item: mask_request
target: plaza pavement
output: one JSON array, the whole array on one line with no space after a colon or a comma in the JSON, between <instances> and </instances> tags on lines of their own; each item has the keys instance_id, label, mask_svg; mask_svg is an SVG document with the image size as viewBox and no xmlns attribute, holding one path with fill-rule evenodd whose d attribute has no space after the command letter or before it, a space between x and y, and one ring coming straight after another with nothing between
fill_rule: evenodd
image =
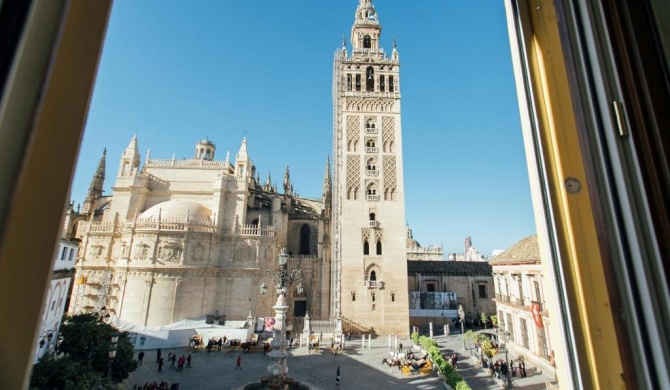
<instances>
[{"instance_id":1,"label":"plaza pavement","mask_svg":"<svg viewBox=\"0 0 670 390\"><path fill-rule=\"evenodd\" d=\"M424 390L445 389L435 373L425 376L417 375L406 377L395 368L390 371L388 366L380 364L389 351L387 339L372 340L372 348L361 349L361 340L352 338L341 355L335 355L328 350L309 354L306 347L295 348L291 350L288 362L289 368L289 376L315 390L340 389L372 390L391 389L420 389ZM162 373L157 373L156 350L145 351L144 363L119 387L123 389L132 389L133 385L156 381L179 382L181 390L201 389L208 390L241 389L247 384L259 381L261 376L268 375L266 370L270 360L260 350L254 353L242 354L242 370L235 370L236 358L241 353L207 352L200 350L192 355L192 368L184 368L183 373L168 369L169 363L164 364ZM499 384L469 357L464 353L461 335L434 337L446 355L453 354L455 350L459 354L458 371L466 380L473 390L486 389L502 389ZM545 389L544 383L548 378L530 369L528 378L514 378L513 387L528 390ZM334 383L338 365L341 371L341 382L339 386ZM173 349L180 356L188 353L186 349ZM409 340L402 340L405 349L413 343ZM166 358L169 350L165 349L162 356Z\"/></svg>"}]
</instances>

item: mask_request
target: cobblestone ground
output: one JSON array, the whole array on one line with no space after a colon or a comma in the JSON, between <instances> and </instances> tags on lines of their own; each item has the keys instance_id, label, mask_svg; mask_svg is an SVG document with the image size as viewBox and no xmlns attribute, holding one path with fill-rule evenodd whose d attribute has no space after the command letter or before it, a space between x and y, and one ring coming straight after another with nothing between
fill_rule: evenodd
<instances>
[{"instance_id":1,"label":"cobblestone ground","mask_svg":"<svg viewBox=\"0 0 670 390\"><path fill-rule=\"evenodd\" d=\"M313 389L417 389L428 390L445 388L435 374L424 376L405 376L396 369L389 370L388 366L381 364L382 359L389 353L388 340L373 340L371 348L361 348L361 341L352 340L341 355L335 355L329 351L310 354L305 347L295 348L290 351L289 363L289 376ZM157 373L156 351L145 351L144 363L119 387L123 389L132 389L133 385L142 385L146 382L163 381L170 383L179 382L180 390L203 389L241 389L244 385L259 381L260 377L265 375L270 359L261 352L242 354L242 370L235 370L236 360L240 353L211 352L209 354L201 350L193 354L192 368L184 368L182 372L169 369L169 364L165 364L161 373ZM500 385L464 353L461 336L454 335L435 338L446 354L459 353L458 370L474 390L483 389L501 389ZM513 381L513 387L533 390L544 389L545 378L540 374ZM335 382L336 370L339 365L341 372L341 382L338 387ZM187 353L186 349L174 349L178 356ZM402 344L406 346L413 344L408 340L401 340ZM166 357L169 350L165 349L162 356Z\"/></svg>"}]
</instances>

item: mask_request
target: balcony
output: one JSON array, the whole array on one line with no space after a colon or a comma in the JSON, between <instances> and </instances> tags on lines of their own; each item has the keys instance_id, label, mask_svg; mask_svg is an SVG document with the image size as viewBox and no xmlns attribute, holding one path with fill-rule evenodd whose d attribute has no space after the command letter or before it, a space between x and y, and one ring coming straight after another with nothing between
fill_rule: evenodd
<instances>
[{"instance_id":1,"label":"balcony","mask_svg":"<svg viewBox=\"0 0 670 390\"><path fill-rule=\"evenodd\" d=\"M384 282L382 281L378 281L366 280L365 283L365 287L369 289L383 289L384 285Z\"/></svg>"},{"instance_id":2,"label":"balcony","mask_svg":"<svg viewBox=\"0 0 670 390\"><path fill-rule=\"evenodd\" d=\"M366 147L366 153L379 153L379 148L377 147Z\"/></svg>"},{"instance_id":3,"label":"balcony","mask_svg":"<svg viewBox=\"0 0 670 390\"><path fill-rule=\"evenodd\" d=\"M543 304L543 303L536 301L531 301L531 308L533 305L537 305L539 306L539 310L540 312L544 312L546 309Z\"/></svg>"},{"instance_id":4,"label":"balcony","mask_svg":"<svg viewBox=\"0 0 670 390\"><path fill-rule=\"evenodd\" d=\"M366 134L378 134L378 129L376 128L366 128L365 131Z\"/></svg>"},{"instance_id":5,"label":"balcony","mask_svg":"<svg viewBox=\"0 0 670 390\"><path fill-rule=\"evenodd\" d=\"M366 170L366 176L370 176L375 177L379 176L379 171L375 170Z\"/></svg>"},{"instance_id":6,"label":"balcony","mask_svg":"<svg viewBox=\"0 0 670 390\"><path fill-rule=\"evenodd\" d=\"M501 302L508 303L510 302L510 300L509 296L496 293L495 295L495 299Z\"/></svg>"},{"instance_id":7,"label":"balcony","mask_svg":"<svg viewBox=\"0 0 670 390\"><path fill-rule=\"evenodd\" d=\"M372 195L368 194L367 196L366 194L366 200L369 201L379 201L380 199L380 195Z\"/></svg>"},{"instance_id":8,"label":"balcony","mask_svg":"<svg viewBox=\"0 0 670 390\"><path fill-rule=\"evenodd\" d=\"M369 227L374 228L379 228L380 226L379 222L378 221L374 221L372 220L370 221L369 222Z\"/></svg>"}]
</instances>

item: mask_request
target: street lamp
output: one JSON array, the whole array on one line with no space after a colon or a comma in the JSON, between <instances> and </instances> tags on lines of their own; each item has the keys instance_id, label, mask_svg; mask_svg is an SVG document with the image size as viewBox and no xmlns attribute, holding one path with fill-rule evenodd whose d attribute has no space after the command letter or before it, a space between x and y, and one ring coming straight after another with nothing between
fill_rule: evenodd
<instances>
[{"instance_id":1,"label":"street lamp","mask_svg":"<svg viewBox=\"0 0 670 390\"><path fill-rule=\"evenodd\" d=\"M505 382L506 386L506 389L509 389L511 385L510 382L510 373L508 355L508 342L510 338L510 332L506 330L503 334L503 338L505 343L505 347L506 365L507 366Z\"/></svg>"},{"instance_id":2,"label":"street lamp","mask_svg":"<svg viewBox=\"0 0 670 390\"><path fill-rule=\"evenodd\" d=\"M111 383L112 380L112 362L114 361L116 354L117 350L117 346L119 338L119 333L114 332L110 336L110 346L108 352L109 361L108 368L108 378Z\"/></svg>"},{"instance_id":3,"label":"street lamp","mask_svg":"<svg viewBox=\"0 0 670 390\"><path fill-rule=\"evenodd\" d=\"M463 340L463 344L464 350L467 350L466 346L464 329L464 325L465 313L462 304L459 304L458 310L458 314L460 319L462 334Z\"/></svg>"}]
</instances>

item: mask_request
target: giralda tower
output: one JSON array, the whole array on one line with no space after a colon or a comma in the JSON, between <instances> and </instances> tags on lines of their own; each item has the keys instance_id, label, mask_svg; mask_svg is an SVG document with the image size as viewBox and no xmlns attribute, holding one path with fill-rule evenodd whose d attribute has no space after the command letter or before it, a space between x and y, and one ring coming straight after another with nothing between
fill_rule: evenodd
<instances>
[{"instance_id":1,"label":"giralda tower","mask_svg":"<svg viewBox=\"0 0 670 390\"><path fill-rule=\"evenodd\" d=\"M400 64L395 42L390 56L380 47L381 25L372 0L359 0L351 33L351 54L347 49L345 40L335 55L333 89L334 115L334 154L333 253L332 315L361 328L372 328L379 334L409 335L409 323L406 243L401 130L401 116L399 72Z\"/></svg>"}]
</instances>

